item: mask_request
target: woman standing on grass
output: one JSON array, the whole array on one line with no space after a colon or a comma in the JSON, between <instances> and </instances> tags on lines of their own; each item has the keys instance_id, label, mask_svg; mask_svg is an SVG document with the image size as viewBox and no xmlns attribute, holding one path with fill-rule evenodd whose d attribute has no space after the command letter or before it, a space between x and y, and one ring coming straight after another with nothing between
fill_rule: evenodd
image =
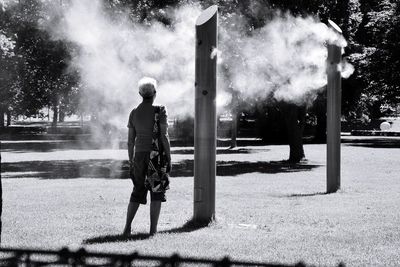
<instances>
[{"instance_id":1,"label":"woman standing on grass","mask_svg":"<svg viewBox=\"0 0 400 267\"><path fill-rule=\"evenodd\" d=\"M131 231L131 224L138 209L140 204L147 204L147 191L150 191L151 198L150 211L150 235L154 235L157 231L157 225L161 207L161 202L166 202L165 191L168 187L169 182L168 177L171 167L170 147L168 134L167 113L165 107L153 105L156 96L157 84L156 79L145 77L139 81L139 94L142 96L143 100L136 108L131 111L128 123L128 151L130 166L130 172L133 183L133 189L127 211L127 217L123 235L130 235Z\"/></svg>"}]
</instances>

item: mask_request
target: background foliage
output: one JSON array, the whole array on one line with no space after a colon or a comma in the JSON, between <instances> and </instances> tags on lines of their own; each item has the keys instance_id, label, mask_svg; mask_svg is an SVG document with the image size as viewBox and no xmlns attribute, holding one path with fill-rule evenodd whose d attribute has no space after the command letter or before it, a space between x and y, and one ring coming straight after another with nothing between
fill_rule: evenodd
<instances>
[{"instance_id":1,"label":"background foliage","mask_svg":"<svg viewBox=\"0 0 400 267\"><path fill-rule=\"evenodd\" d=\"M277 0L235 1L204 1L201 5L218 4L222 16L239 11L244 15L250 30L265 25L270 18L268 11L279 9L299 16L314 15L324 22L329 18L336 22L341 28L345 37L349 42L345 55L347 59L355 68L354 74L348 79L343 81L343 116L349 120L360 120L367 122L371 119L377 118L392 110L399 102L399 94L400 74L397 70L400 62L399 42L400 6L395 0L333 0L281 1ZM79 96L83 89L79 83L79 73L73 71L68 68L68 63L75 49L72 44L53 40L40 24L45 20L57 20L57 17L48 18L44 6L46 2L38 0L26 0L6 7L0 4L0 110L2 121L5 113L13 116L22 115L29 116L36 115L46 107L54 110L53 124L64 119L65 114L80 114ZM106 7L117 16L121 8L127 9L132 20L145 23L155 19L167 25L169 20L159 10L169 6L178 5L181 1L174 0L164 1L146 1L108 0ZM250 105L238 96L234 108L236 112L261 117L275 112L271 107L265 107L264 100L260 99L259 103ZM324 108L325 95L321 94L316 101L314 107L307 112L323 122Z\"/></svg>"}]
</instances>

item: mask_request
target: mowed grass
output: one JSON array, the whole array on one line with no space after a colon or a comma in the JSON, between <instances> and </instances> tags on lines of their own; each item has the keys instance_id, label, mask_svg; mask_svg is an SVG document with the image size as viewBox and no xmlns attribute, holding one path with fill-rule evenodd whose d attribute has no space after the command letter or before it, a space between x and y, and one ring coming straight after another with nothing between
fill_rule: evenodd
<instances>
[{"instance_id":1,"label":"mowed grass","mask_svg":"<svg viewBox=\"0 0 400 267\"><path fill-rule=\"evenodd\" d=\"M323 265L335 265L342 261L349 266L400 266L400 150L396 148L377 148L342 144L342 188L338 193L326 195L326 152L325 145L305 145L305 151L309 161L301 168L275 162L287 158L289 146L245 147L235 153L220 153L217 158L220 166L230 169L230 175L217 176L216 221L207 227L198 229L184 227L185 223L191 219L193 211L193 177L175 177L171 179L171 188L168 192L168 202L163 205L160 218L159 234L149 239L145 234L149 228L149 205L141 206L134 221L131 238L123 239L119 235L123 228L127 205L132 187L130 179L49 179L27 178L3 179L3 222L2 247L30 247L56 249L66 246L75 249L82 247L92 251L127 253L137 251L141 253L157 255L170 255L174 252L184 256L220 258L226 255L238 260L287 263L302 261L308 264ZM17 153L9 152L2 153L3 161L46 160L53 161L74 155L78 158L125 158L126 151L109 152L77 150L69 151ZM193 155L178 152L185 149L175 148L174 163L193 159ZM234 169L235 165L250 166L246 172Z\"/></svg>"}]
</instances>

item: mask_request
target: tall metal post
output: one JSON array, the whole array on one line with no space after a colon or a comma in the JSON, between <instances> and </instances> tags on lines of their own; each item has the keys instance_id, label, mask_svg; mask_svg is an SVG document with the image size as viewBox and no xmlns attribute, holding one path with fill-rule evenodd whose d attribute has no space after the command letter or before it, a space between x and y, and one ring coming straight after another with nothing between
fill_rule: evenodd
<instances>
[{"instance_id":1,"label":"tall metal post","mask_svg":"<svg viewBox=\"0 0 400 267\"><path fill-rule=\"evenodd\" d=\"M1 245L2 228L2 212L3 204L2 191L3 193L2 188L1 171L1 159L2 161L1 154L1 141L0 143L0 243Z\"/></svg>"},{"instance_id":2,"label":"tall metal post","mask_svg":"<svg viewBox=\"0 0 400 267\"><path fill-rule=\"evenodd\" d=\"M342 58L342 47L335 44L328 44L327 73L328 78L327 89L327 193L332 193L337 191L340 187L341 145L341 73L339 68L338 68ZM336 24L330 20L328 20L329 26L340 34L342 33L341 29Z\"/></svg>"},{"instance_id":3,"label":"tall metal post","mask_svg":"<svg viewBox=\"0 0 400 267\"><path fill-rule=\"evenodd\" d=\"M208 8L197 18L196 25L195 80L195 103L194 148L194 214L193 219L198 222L208 222L214 219L215 215L215 188L216 166L216 107L217 59L213 50L217 48L217 37L218 9L215 5Z\"/></svg>"}]
</instances>

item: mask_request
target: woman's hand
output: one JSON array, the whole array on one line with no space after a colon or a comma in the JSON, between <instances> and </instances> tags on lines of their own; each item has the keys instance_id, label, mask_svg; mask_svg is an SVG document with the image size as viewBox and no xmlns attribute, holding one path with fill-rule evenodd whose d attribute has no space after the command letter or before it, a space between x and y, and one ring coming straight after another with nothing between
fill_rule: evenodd
<instances>
[{"instance_id":1,"label":"woman's hand","mask_svg":"<svg viewBox=\"0 0 400 267\"><path fill-rule=\"evenodd\" d=\"M134 160L132 159L133 160L129 160L129 173L131 178L133 177L134 169Z\"/></svg>"},{"instance_id":2,"label":"woman's hand","mask_svg":"<svg viewBox=\"0 0 400 267\"><path fill-rule=\"evenodd\" d=\"M170 173L171 169L171 161L168 161L166 167L166 173Z\"/></svg>"}]
</instances>

